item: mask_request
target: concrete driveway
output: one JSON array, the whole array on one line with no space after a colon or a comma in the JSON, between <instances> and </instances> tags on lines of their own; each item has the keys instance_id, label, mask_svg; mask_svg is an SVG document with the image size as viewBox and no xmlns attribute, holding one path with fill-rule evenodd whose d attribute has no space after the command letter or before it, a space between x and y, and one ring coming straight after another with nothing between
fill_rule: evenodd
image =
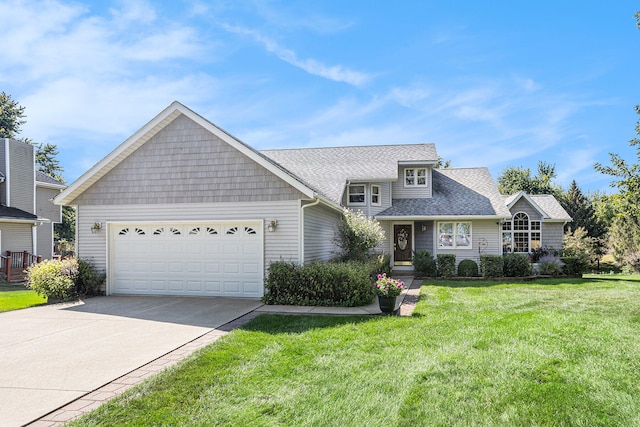
<instances>
[{"instance_id":1,"label":"concrete driveway","mask_svg":"<svg viewBox=\"0 0 640 427\"><path fill-rule=\"evenodd\" d=\"M90 298L85 301L30 308L0 314L0 426L18 426L28 423L169 352L261 306L261 302L256 299L110 296Z\"/></svg>"}]
</instances>

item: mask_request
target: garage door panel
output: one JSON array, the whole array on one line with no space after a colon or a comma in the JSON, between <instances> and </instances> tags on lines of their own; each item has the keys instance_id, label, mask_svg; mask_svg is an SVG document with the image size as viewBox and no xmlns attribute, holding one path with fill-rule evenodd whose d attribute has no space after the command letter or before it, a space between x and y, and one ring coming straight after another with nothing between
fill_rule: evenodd
<instances>
[{"instance_id":1,"label":"garage door panel","mask_svg":"<svg viewBox=\"0 0 640 427\"><path fill-rule=\"evenodd\" d=\"M263 293L263 235L261 223L239 222L234 224L201 223L187 224L158 223L154 224L128 224L111 227L110 262L110 292L166 295L218 295L260 297Z\"/></svg>"}]
</instances>

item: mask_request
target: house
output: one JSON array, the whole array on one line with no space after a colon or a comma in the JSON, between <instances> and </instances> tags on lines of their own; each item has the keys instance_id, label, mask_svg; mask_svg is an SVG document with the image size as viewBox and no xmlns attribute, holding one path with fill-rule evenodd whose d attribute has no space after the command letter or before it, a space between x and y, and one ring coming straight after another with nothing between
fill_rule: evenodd
<instances>
[{"instance_id":1,"label":"house","mask_svg":"<svg viewBox=\"0 0 640 427\"><path fill-rule=\"evenodd\" d=\"M77 253L107 272L107 293L260 297L264 293L264 275L271 261L311 262L331 259L336 253L334 238L344 207L360 210L379 219L388 236L378 249L391 254L395 268L411 268L412 250L425 249L433 253L455 253L458 259L477 259L481 253L500 254L505 250L523 250L520 211L529 217L528 242L529 247L562 245L557 236L568 217L554 199L538 200L524 194L507 200L501 196L487 168L435 169L438 158L434 144L394 145L257 151L175 101L57 196L54 203L76 206ZM506 235L505 223L512 224L512 236L520 245L504 246L502 240Z\"/></svg>"},{"instance_id":2,"label":"house","mask_svg":"<svg viewBox=\"0 0 640 427\"><path fill-rule=\"evenodd\" d=\"M53 255L53 224L61 221L61 207L55 205L52 201L66 186L60 182L36 170L34 146L11 139L0 139L0 251L3 256L8 252L17 253L27 253L33 256L40 256L44 259L50 259Z\"/></svg>"}]
</instances>

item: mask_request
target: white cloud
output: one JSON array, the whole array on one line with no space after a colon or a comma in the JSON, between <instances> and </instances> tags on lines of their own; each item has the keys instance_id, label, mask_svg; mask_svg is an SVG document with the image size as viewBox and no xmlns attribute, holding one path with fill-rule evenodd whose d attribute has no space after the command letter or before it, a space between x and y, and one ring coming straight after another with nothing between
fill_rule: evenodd
<instances>
[{"instance_id":1,"label":"white cloud","mask_svg":"<svg viewBox=\"0 0 640 427\"><path fill-rule=\"evenodd\" d=\"M317 60L311 58L307 59L299 59L294 51L280 46L277 42L255 30L226 24L221 24L222 28L232 33L249 36L264 46L268 52L272 53L282 60L313 75L316 75L331 80L345 83L356 86L360 86L365 84L371 80L371 76L361 72L352 70L341 65L327 65Z\"/></svg>"}]
</instances>

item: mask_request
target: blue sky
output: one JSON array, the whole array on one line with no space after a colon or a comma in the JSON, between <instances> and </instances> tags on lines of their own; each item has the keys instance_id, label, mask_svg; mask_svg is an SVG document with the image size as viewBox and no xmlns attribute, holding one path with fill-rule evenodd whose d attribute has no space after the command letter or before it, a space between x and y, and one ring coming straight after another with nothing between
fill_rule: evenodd
<instances>
[{"instance_id":1,"label":"blue sky","mask_svg":"<svg viewBox=\"0 0 640 427\"><path fill-rule=\"evenodd\" d=\"M506 167L521 166L535 169L539 159L556 165L559 184L566 189L574 178L584 191L609 190L610 178L594 172L594 162L608 162L608 152L619 153L634 163L638 158L628 142L634 135L634 105L640 104L640 34L633 16L640 6L624 1L603 2L411 1L171 1L28 1L0 0L0 20L3 26L0 88L26 107L27 121L20 136L58 145L65 178L70 183L176 99L256 149L435 142L439 154L455 167L488 166L495 180Z\"/></svg>"}]
</instances>

